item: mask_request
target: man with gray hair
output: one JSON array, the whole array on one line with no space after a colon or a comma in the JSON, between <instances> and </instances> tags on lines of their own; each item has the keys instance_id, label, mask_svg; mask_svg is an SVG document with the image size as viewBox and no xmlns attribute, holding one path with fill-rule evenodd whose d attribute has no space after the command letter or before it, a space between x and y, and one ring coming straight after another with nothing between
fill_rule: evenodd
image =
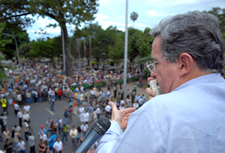
<instances>
[{"instance_id":1,"label":"man with gray hair","mask_svg":"<svg viewBox=\"0 0 225 153\"><path fill-rule=\"evenodd\" d=\"M151 73L151 78L147 80L157 79L157 82L161 88L163 94L155 97L156 93L148 87L146 91L152 98L134 113L135 108L130 108L118 111L113 102L108 103L112 106L112 111L111 126L102 139L96 152L100 153L105 152L162 152L172 153L177 152L187 153L194 152L224 152L225 148L225 102L225 81L223 77L224 57L224 42L219 27L219 22L217 17L211 14L196 11L183 14L177 15L162 21L151 33L155 38L152 47L152 51L151 55L153 63L147 65Z\"/></svg>"}]
</instances>

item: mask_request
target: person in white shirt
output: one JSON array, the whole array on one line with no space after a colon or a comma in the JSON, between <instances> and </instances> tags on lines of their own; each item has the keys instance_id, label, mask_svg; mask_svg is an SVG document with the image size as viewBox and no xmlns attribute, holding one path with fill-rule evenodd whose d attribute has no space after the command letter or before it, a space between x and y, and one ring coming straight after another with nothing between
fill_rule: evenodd
<instances>
[{"instance_id":1,"label":"person in white shirt","mask_svg":"<svg viewBox=\"0 0 225 153\"><path fill-rule=\"evenodd\" d=\"M25 153L25 142L21 139L23 138L19 138L19 143L18 141L17 146L20 151L20 153Z\"/></svg>"},{"instance_id":2,"label":"person in white shirt","mask_svg":"<svg viewBox=\"0 0 225 153\"><path fill-rule=\"evenodd\" d=\"M120 106L125 103L124 100L121 100L120 102Z\"/></svg>"},{"instance_id":3,"label":"person in white shirt","mask_svg":"<svg viewBox=\"0 0 225 153\"><path fill-rule=\"evenodd\" d=\"M19 110L19 106L17 102L14 104L14 111L16 117Z\"/></svg>"},{"instance_id":4,"label":"person in white shirt","mask_svg":"<svg viewBox=\"0 0 225 153\"><path fill-rule=\"evenodd\" d=\"M98 106L96 110L97 116L98 120L99 119L101 114L101 110L99 106Z\"/></svg>"},{"instance_id":5,"label":"person in white shirt","mask_svg":"<svg viewBox=\"0 0 225 153\"><path fill-rule=\"evenodd\" d=\"M133 107L137 109L139 106L139 105L136 100L135 103L134 102Z\"/></svg>"},{"instance_id":6,"label":"person in white shirt","mask_svg":"<svg viewBox=\"0 0 225 153\"><path fill-rule=\"evenodd\" d=\"M17 116L19 120L19 126L22 127L22 119L23 115L21 111L21 110L20 108L17 114Z\"/></svg>"},{"instance_id":7,"label":"person in white shirt","mask_svg":"<svg viewBox=\"0 0 225 153\"><path fill-rule=\"evenodd\" d=\"M101 89L99 92L99 96L103 96L103 93Z\"/></svg>"},{"instance_id":8,"label":"person in white shirt","mask_svg":"<svg viewBox=\"0 0 225 153\"><path fill-rule=\"evenodd\" d=\"M27 112L29 115L30 113L30 107L31 109L30 104L29 106L27 102L26 104L23 108L23 110Z\"/></svg>"},{"instance_id":9,"label":"person in white shirt","mask_svg":"<svg viewBox=\"0 0 225 153\"><path fill-rule=\"evenodd\" d=\"M55 91L53 90L51 90L51 96L54 100L55 98Z\"/></svg>"},{"instance_id":10,"label":"person in white shirt","mask_svg":"<svg viewBox=\"0 0 225 153\"><path fill-rule=\"evenodd\" d=\"M94 123L96 123L98 119L97 116L97 111L96 110L98 109L94 108L93 115Z\"/></svg>"},{"instance_id":11,"label":"person in white shirt","mask_svg":"<svg viewBox=\"0 0 225 153\"><path fill-rule=\"evenodd\" d=\"M22 118L23 118L23 122L25 120L27 120L29 124L30 121L30 118L29 113L28 115L25 111Z\"/></svg>"},{"instance_id":12,"label":"person in white shirt","mask_svg":"<svg viewBox=\"0 0 225 153\"><path fill-rule=\"evenodd\" d=\"M87 123L85 122L83 122L82 126L81 124L82 137L85 137L87 133L89 127Z\"/></svg>"},{"instance_id":13,"label":"person in white shirt","mask_svg":"<svg viewBox=\"0 0 225 153\"><path fill-rule=\"evenodd\" d=\"M47 143L47 135L42 132L41 132L39 136L40 141L41 139L45 142Z\"/></svg>"},{"instance_id":14,"label":"person in white shirt","mask_svg":"<svg viewBox=\"0 0 225 153\"><path fill-rule=\"evenodd\" d=\"M0 94L0 99L3 99L4 95L5 96L3 92Z\"/></svg>"},{"instance_id":15,"label":"person in white shirt","mask_svg":"<svg viewBox=\"0 0 225 153\"><path fill-rule=\"evenodd\" d=\"M29 133L28 140L30 148L30 153L35 153L35 139L34 135L31 134L33 133Z\"/></svg>"},{"instance_id":16,"label":"person in white shirt","mask_svg":"<svg viewBox=\"0 0 225 153\"><path fill-rule=\"evenodd\" d=\"M84 87L82 85L80 88L81 93L82 92L84 92Z\"/></svg>"},{"instance_id":17,"label":"person in white shirt","mask_svg":"<svg viewBox=\"0 0 225 153\"><path fill-rule=\"evenodd\" d=\"M72 129L71 129L69 134L70 134L72 140L72 144L74 149L75 150L77 146L77 128L76 130L75 126L73 126Z\"/></svg>"},{"instance_id":18,"label":"person in white shirt","mask_svg":"<svg viewBox=\"0 0 225 153\"><path fill-rule=\"evenodd\" d=\"M2 115L1 113L1 119L3 123L3 127L1 128L5 129L7 125L7 119L8 119L5 111Z\"/></svg>"},{"instance_id":19,"label":"person in white shirt","mask_svg":"<svg viewBox=\"0 0 225 153\"><path fill-rule=\"evenodd\" d=\"M91 95L94 101L95 98L95 91L93 87L92 90L90 92Z\"/></svg>"},{"instance_id":20,"label":"person in white shirt","mask_svg":"<svg viewBox=\"0 0 225 153\"><path fill-rule=\"evenodd\" d=\"M84 122L84 117L83 116L84 112L84 108L81 104L79 109L80 115L80 122Z\"/></svg>"},{"instance_id":21,"label":"person in white shirt","mask_svg":"<svg viewBox=\"0 0 225 153\"><path fill-rule=\"evenodd\" d=\"M48 92L48 97L50 102L51 96L51 87Z\"/></svg>"},{"instance_id":22,"label":"person in white shirt","mask_svg":"<svg viewBox=\"0 0 225 153\"><path fill-rule=\"evenodd\" d=\"M120 104L119 110L123 110L125 108L123 103L121 106Z\"/></svg>"},{"instance_id":23,"label":"person in white shirt","mask_svg":"<svg viewBox=\"0 0 225 153\"><path fill-rule=\"evenodd\" d=\"M107 90L107 95L109 98L110 93L111 94L110 90Z\"/></svg>"},{"instance_id":24,"label":"person in white shirt","mask_svg":"<svg viewBox=\"0 0 225 153\"><path fill-rule=\"evenodd\" d=\"M106 113L105 116L105 117L109 118L111 109L111 106L109 105L108 104L105 108Z\"/></svg>"},{"instance_id":25,"label":"person in white shirt","mask_svg":"<svg viewBox=\"0 0 225 153\"><path fill-rule=\"evenodd\" d=\"M53 148L56 152L57 153L62 153L63 149L63 144L61 140L60 142L60 138L57 138L57 141L54 143Z\"/></svg>"},{"instance_id":26,"label":"person in white shirt","mask_svg":"<svg viewBox=\"0 0 225 153\"><path fill-rule=\"evenodd\" d=\"M141 107L144 103L145 102L142 96L141 97L138 102L140 106Z\"/></svg>"},{"instance_id":27,"label":"person in white shirt","mask_svg":"<svg viewBox=\"0 0 225 153\"><path fill-rule=\"evenodd\" d=\"M88 125L89 117L89 111L88 113L87 109L85 109L85 113L83 114L84 122L86 122Z\"/></svg>"},{"instance_id":28,"label":"person in white shirt","mask_svg":"<svg viewBox=\"0 0 225 153\"><path fill-rule=\"evenodd\" d=\"M21 94L19 93L17 93L16 98L17 102L20 104L21 104L22 98Z\"/></svg>"}]
</instances>

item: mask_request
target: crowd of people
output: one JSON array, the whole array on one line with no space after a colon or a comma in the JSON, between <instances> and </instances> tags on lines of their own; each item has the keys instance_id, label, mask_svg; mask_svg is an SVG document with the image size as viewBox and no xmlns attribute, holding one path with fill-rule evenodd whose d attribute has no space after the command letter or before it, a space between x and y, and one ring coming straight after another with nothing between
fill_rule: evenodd
<instances>
[{"instance_id":1,"label":"crowd of people","mask_svg":"<svg viewBox=\"0 0 225 153\"><path fill-rule=\"evenodd\" d=\"M5 82L5 86L0 90L0 99L2 106L3 112L0 119L1 131L1 138L5 143L4 149L7 153L20 150L18 152L25 153L25 144L27 140L30 147L30 153L35 152L35 139L39 141L38 148L39 152L47 153L48 152L63 152L63 145L67 145L67 137L70 135L74 150L78 147L78 146L85 138L89 129L89 122L96 122L102 114L110 119L111 113L111 106L107 103L112 100L120 110L130 107L134 107L137 109L143 105L147 100L146 96L138 94L137 86L140 85L141 73L128 73L127 78L136 78L134 79L140 83L135 84L132 90L128 89L125 92L120 81L124 75L105 71L84 71L80 74L74 73L73 77L67 77L61 74L61 70L57 69L55 70L49 69L46 63L23 63L12 70L7 68L6 74L12 77L11 81ZM54 102L63 100L68 101L68 105L65 109L63 116L58 116L56 120L48 118L45 124L46 128L41 124L38 133L38 138L34 138L34 132L30 126L30 114L31 104L34 103L49 102L51 111L54 112L56 103ZM7 127L7 121L8 107L14 107L15 120L18 120L18 124L13 127ZM80 119L80 123L74 123L81 126L73 126L73 114L79 115ZM103 83L106 88L105 92L102 87L103 86L98 85L95 85L101 83ZM22 130L24 133L24 139L22 139ZM96 144L92 147L96 147ZM11 131L8 129L12 128Z\"/></svg>"}]
</instances>

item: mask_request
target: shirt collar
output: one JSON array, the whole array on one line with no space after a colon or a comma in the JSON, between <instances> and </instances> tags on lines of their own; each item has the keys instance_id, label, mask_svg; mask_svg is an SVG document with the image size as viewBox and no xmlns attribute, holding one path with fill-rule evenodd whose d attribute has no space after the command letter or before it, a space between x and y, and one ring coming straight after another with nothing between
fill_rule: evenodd
<instances>
[{"instance_id":1,"label":"shirt collar","mask_svg":"<svg viewBox=\"0 0 225 153\"><path fill-rule=\"evenodd\" d=\"M191 85L193 85L205 83L216 83L223 82L224 80L223 76L219 73L211 73L213 74L209 74L198 77L190 80L181 85L172 91L176 91Z\"/></svg>"}]
</instances>

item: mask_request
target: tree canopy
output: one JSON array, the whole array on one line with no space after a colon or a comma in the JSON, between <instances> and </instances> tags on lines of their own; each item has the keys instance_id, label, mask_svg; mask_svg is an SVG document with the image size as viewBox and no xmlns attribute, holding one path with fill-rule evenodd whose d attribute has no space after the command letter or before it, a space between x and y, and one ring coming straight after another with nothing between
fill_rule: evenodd
<instances>
[{"instance_id":1,"label":"tree canopy","mask_svg":"<svg viewBox=\"0 0 225 153\"><path fill-rule=\"evenodd\" d=\"M1 16L5 16L0 19L1 22L15 21L24 25L31 25L32 19L27 15L33 15L33 16L37 14L43 17L43 18L48 17L56 21L58 23L53 25L51 24L47 26L54 26L52 27L60 26L62 30L62 37L64 37L65 43L65 49L66 59L66 75L71 76L73 71L72 66L73 58L71 55L71 51L68 34L67 29L67 24L73 24L77 30L82 22L89 21L94 19L94 14L96 14L98 5L97 0L55 0L56 1L48 0L4 0L0 2L0 8L1 6L0 12Z\"/></svg>"},{"instance_id":2,"label":"tree canopy","mask_svg":"<svg viewBox=\"0 0 225 153\"><path fill-rule=\"evenodd\" d=\"M130 16L130 17L133 22L133 23L137 20L138 16L139 15L135 12L132 12Z\"/></svg>"},{"instance_id":3,"label":"tree canopy","mask_svg":"<svg viewBox=\"0 0 225 153\"><path fill-rule=\"evenodd\" d=\"M4 84L4 79L7 78L8 78L6 74L5 75L5 70L3 69L8 67L9 66L4 66L2 63L3 60L5 60L4 54L1 53L3 52L0 52L0 84L3 88ZM0 47L1 51L3 51L5 50L5 46L13 41L11 40L13 39L7 39L1 38L3 39L0 39ZM2 37L2 32L4 29L6 24L2 23L0 23L0 38Z\"/></svg>"},{"instance_id":4,"label":"tree canopy","mask_svg":"<svg viewBox=\"0 0 225 153\"><path fill-rule=\"evenodd\" d=\"M212 8L212 10L206 11L203 12L207 12L215 15L219 18L219 22L221 30L224 34L225 30L225 8L215 7L216 8Z\"/></svg>"}]
</instances>

